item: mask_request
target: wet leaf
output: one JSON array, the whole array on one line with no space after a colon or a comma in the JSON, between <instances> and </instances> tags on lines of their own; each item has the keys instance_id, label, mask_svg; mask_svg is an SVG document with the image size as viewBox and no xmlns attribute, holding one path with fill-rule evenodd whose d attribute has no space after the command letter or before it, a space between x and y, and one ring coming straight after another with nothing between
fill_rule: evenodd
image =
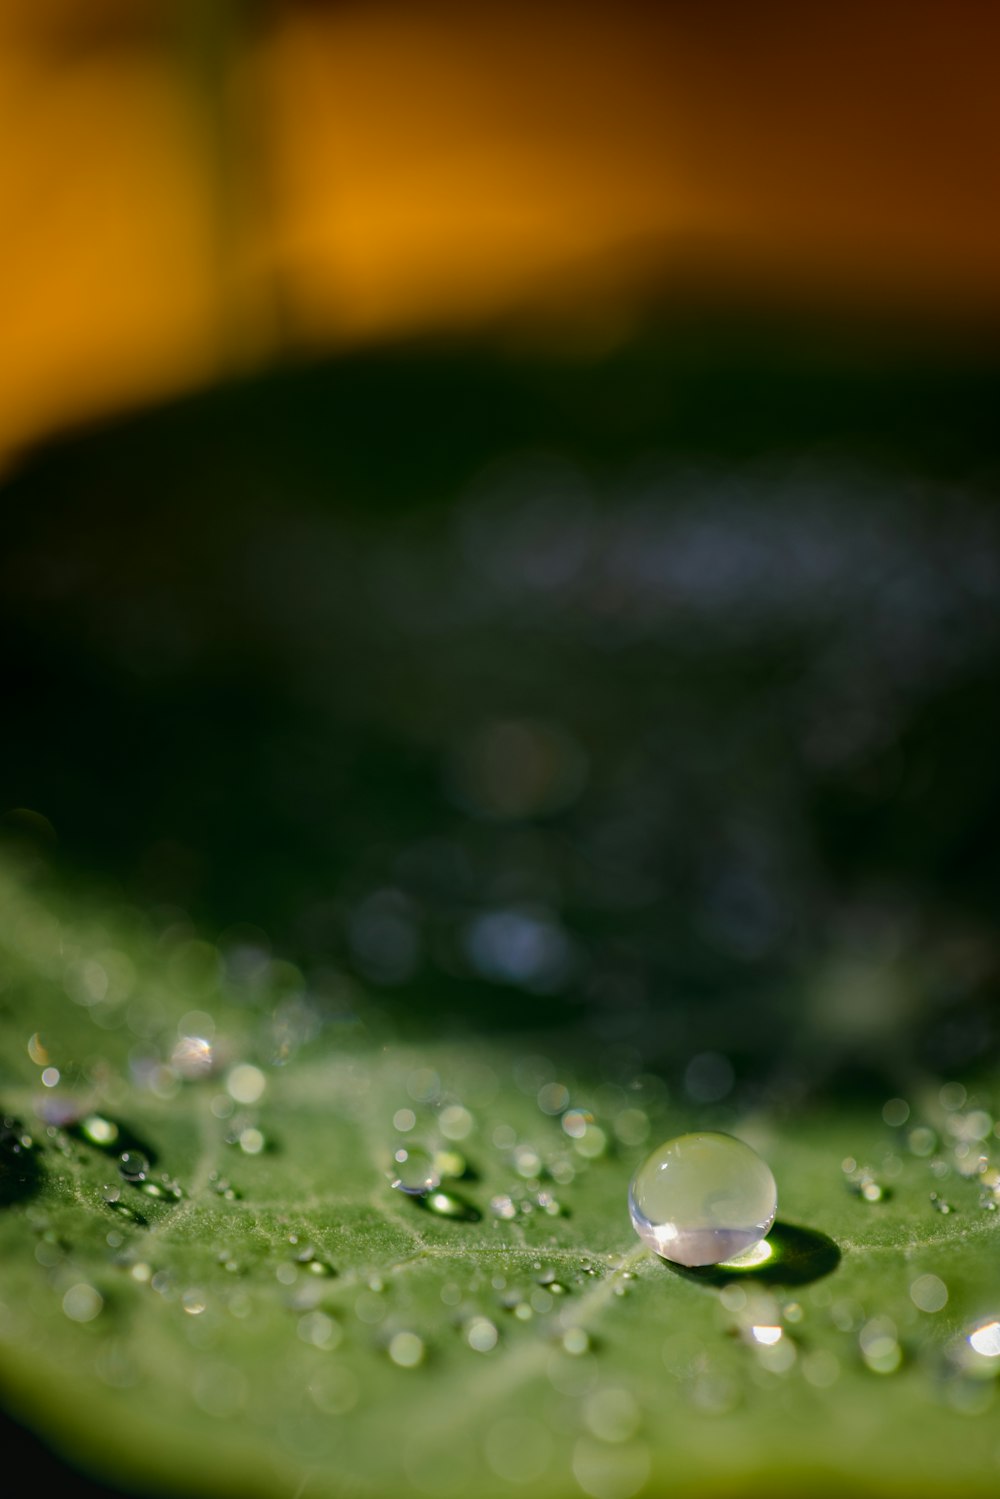
<instances>
[{"instance_id":1,"label":"wet leaf","mask_svg":"<svg viewBox=\"0 0 1000 1499\"><path fill-rule=\"evenodd\" d=\"M672 1490L927 1492L943 1481L966 1492L993 1492L997 1476L998 1248L991 1099L984 1087L914 1090L909 1112L874 1101L824 1113L675 1108L648 1078L630 1087L547 1040L545 1063L509 1042L412 1046L386 1035L376 1012L338 1008L304 995L285 965L247 974L185 927L157 931L137 914L32 886L9 869L3 873L2 1093L0 1375L8 1408L83 1466L122 1482L241 1494L587 1495L607 1499ZM692 1126L736 1131L768 1159L779 1185L779 1215L766 1260L741 1269L674 1270L639 1246L628 1221L629 1176L653 1143ZM423 1197L392 1189L398 1151L426 1150L441 1184Z\"/></svg>"}]
</instances>

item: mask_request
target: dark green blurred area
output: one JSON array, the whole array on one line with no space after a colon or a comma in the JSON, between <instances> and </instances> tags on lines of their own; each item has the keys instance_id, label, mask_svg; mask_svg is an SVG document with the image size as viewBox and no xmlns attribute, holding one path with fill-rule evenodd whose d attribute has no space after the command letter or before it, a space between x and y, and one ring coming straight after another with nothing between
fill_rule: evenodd
<instances>
[{"instance_id":1,"label":"dark green blurred area","mask_svg":"<svg viewBox=\"0 0 1000 1499\"><path fill-rule=\"evenodd\" d=\"M817 1089L901 1086L923 1068L941 1075L984 1067L995 1049L1000 591L998 365L691 324L671 327L597 365L499 356L471 346L369 352L219 390L67 440L27 462L3 489L4 802L47 816L59 835L53 863L65 877L108 885L172 922L183 913L231 952L262 945L300 965L315 994L365 988L392 1023L417 1033L532 1027L595 1053L610 1076L644 1067L733 1103L794 1101Z\"/></svg>"}]
</instances>

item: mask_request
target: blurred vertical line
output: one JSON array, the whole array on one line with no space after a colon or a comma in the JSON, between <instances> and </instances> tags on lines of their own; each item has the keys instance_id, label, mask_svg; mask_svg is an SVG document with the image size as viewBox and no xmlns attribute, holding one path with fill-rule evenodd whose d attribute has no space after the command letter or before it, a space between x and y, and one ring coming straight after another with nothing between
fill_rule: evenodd
<instances>
[{"instance_id":1,"label":"blurred vertical line","mask_svg":"<svg viewBox=\"0 0 1000 1499\"><path fill-rule=\"evenodd\" d=\"M193 108L210 184L219 352L223 373L236 373L277 358L288 348L290 323L282 268L274 249L280 207L272 158L276 124L270 83L274 33L280 22L280 0L181 0L176 31L180 71Z\"/></svg>"}]
</instances>

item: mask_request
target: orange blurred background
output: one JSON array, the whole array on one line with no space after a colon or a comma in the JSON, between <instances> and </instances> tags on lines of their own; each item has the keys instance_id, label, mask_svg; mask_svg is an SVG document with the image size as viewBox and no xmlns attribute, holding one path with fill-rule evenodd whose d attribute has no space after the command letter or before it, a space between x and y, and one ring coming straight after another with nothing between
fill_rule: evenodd
<instances>
[{"instance_id":1,"label":"orange blurred background","mask_svg":"<svg viewBox=\"0 0 1000 1499\"><path fill-rule=\"evenodd\" d=\"M1000 200L995 190L1000 101L994 78L1000 10L975 2L802 7L771 0L593 7L556 3L463 6L443 0L324 4L188 0L1 0L0 14L0 300L5 356L0 371L0 457L60 428L260 364L366 340L469 329L596 353L630 334L650 309L674 298L810 309L993 340L1000 310Z\"/></svg>"}]
</instances>

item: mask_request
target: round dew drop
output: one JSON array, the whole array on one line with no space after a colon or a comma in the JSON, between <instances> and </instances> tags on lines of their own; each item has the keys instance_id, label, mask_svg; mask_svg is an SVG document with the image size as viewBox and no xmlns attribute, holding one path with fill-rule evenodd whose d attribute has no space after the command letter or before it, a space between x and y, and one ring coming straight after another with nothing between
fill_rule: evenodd
<instances>
[{"instance_id":1,"label":"round dew drop","mask_svg":"<svg viewBox=\"0 0 1000 1499\"><path fill-rule=\"evenodd\" d=\"M764 1238L774 1222L777 1206L777 1189L771 1170L752 1148L736 1138L721 1133L701 1132L676 1137L659 1146L638 1169L629 1188L629 1208L633 1225L641 1240L656 1253L671 1262L690 1267L718 1264L747 1251Z\"/></svg>"}]
</instances>

